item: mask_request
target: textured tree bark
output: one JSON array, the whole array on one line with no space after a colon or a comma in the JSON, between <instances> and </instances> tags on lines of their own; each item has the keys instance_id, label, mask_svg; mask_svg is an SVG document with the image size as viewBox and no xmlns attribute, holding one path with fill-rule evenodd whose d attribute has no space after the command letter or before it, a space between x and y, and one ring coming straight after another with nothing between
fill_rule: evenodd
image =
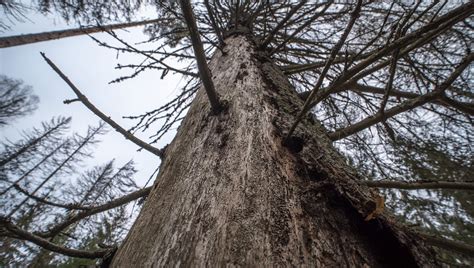
<instances>
[{"instance_id":1,"label":"textured tree bark","mask_svg":"<svg viewBox=\"0 0 474 268\"><path fill-rule=\"evenodd\" d=\"M208 266L247 266L364 267L395 266L399 267L436 266L431 250L425 247L422 241L405 232L384 213L378 216L377 201L381 199L376 193L360 183L361 179L332 146L323 127L310 117L303 119L292 138L284 147L281 140L303 103L283 74L263 53L258 51L250 38L243 35L235 35L226 38L225 57L218 50L209 64L216 90L226 105L226 110L216 116L212 115L209 103L202 89L198 93L174 140L167 148L159 175L139 216L112 261L113 267ZM375 219L365 221L366 217Z\"/></svg>"}]
</instances>

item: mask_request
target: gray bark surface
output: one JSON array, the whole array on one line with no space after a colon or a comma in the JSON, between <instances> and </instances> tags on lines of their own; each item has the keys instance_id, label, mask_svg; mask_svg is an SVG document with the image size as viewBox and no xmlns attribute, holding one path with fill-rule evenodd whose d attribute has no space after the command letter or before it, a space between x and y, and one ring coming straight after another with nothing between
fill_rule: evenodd
<instances>
[{"instance_id":1,"label":"gray bark surface","mask_svg":"<svg viewBox=\"0 0 474 268\"><path fill-rule=\"evenodd\" d=\"M300 123L291 140L284 146L282 140L303 103L281 71L242 34L226 38L225 57L218 50L209 65L217 93L226 104L225 111L213 116L203 88L198 93L173 142L167 147L159 175L134 225L112 260L112 267L169 267L173 266L196 267L248 266L269 267L293 266L310 267L396 267L436 266L431 250L425 247L422 241L404 231L386 213L375 215L378 194L360 183L361 179L346 163L333 147L320 124L308 117ZM373 220L364 220L369 216L375 216Z\"/></svg>"}]
</instances>

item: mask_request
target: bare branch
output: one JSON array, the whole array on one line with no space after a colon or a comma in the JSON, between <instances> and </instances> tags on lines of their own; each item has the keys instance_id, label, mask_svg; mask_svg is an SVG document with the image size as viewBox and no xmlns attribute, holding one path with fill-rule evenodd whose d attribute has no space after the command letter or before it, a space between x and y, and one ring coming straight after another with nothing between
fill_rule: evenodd
<instances>
[{"instance_id":1,"label":"bare branch","mask_svg":"<svg viewBox=\"0 0 474 268\"><path fill-rule=\"evenodd\" d=\"M62 204L50 201L45 198L39 197L31 193L30 193L17 184L13 184L11 187L16 189L17 191L38 202L52 206L63 208L70 210L74 209L83 210L85 209L79 205L75 204Z\"/></svg>"},{"instance_id":2,"label":"bare branch","mask_svg":"<svg viewBox=\"0 0 474 268\"><path fill-rule=\"evenodd\" d=\"M454 108L460 111L470 115L474 115L474 104L466 102L461 102L454 100L450 98L445 95L441 95L436 99L432 100L431 103L444 106L449 108L450 107ZM356 83L349 85L347 85L347 89L355 92L370 93L379 95L383 95L385 92L384 88L383 88ZM411 99L416 98L422 95L415 93L406 91L402 91L394 89L391 89L389 95L394 97L401 98L406 98ZM304 100L306 100L311 92L312 91L299 92L299 96ZM346 89L341 89L335 93L345 91Z\"/></svg>"},{"instance_id":3,"label":"bare branch","mask_svg":"<svg viewBox=\"0 0 474 268\"><path fill-rule=\"evenodd\" d=\"M70 87L85 106L100 118L107 123L113 128L127 139L131 141L140 147L156 155L161 158L164 156L162 150L156 148L136 137L129 132L123 128L109 117L103 113L93 105L69 79L49 58L48 59L42 51L41 54L45 60L51 67Z\"/></svg>"},{"instance_id":4,"label":"bare branch","mask_svg":"<svg viewBox=\"0 0 474 268\"><path fill-rule=\"evenodd\" d=\"M123 23L107 25L87 27L72 29L32 34L19 35L15 36L0 37L0 48L4 48L28 44L45 41L81 35L88 34L110 30L123 28L132 27L154 23L162 21L164 19L155 19L153 20L146 20L137 22Z\"/></svg>"},{"instance_id":5,"label":"bare branch","mask_svg":"<svg viewBox=\"0 0 474 268\"><path fill-rule=\"evenodd\" d=\"M322 72L321 73L315 86L306 100L300 112L297 116L295 121L292 126L291 126L286 138L287 139L291 136L296 127L310 108L311 103L316 93L319 89L322 84L325 77L332 63L340 49L344 43L352 28L355 22L359 15L361 9L362 1L358 0L357 4L354 10L351 15L351 18L339 40L333 48L329 57L327 60Z\"/></svg>"},{"instance_id":6,"label":"bare branch","mask_svg":"<svg viewBox=\"0 0 474 268\"><path fill-rule=\"evenodd\" d=\"M324 67L326 63L325 61L320 61L316 62L303 64L293 64L281 67L282 71L287 75L290 75L300 73L307 71L313 70ZM369 53L365 53L367 54L361 54L355 55L349 58L349 59L345 57L337 57L333 60L332 64L337 64L344 63L348 61L353 61L357 58L359 60L366 58L372 54Z\"/></svg>"},{"instance_id":7,"label":"bare branch","mask_svg":"<svg viewBox=\"0 0 474 268\"><path fill-rule=\"evenodd\" d=\"M470 2L455 9L449 12L430 23L388 44L345 72L340 76L328 87L326 89L319 92L311 106L312 107L316 105L330 94L338 90L346 85L351 84L355 82L366 75L382 68L389 64L390 60L382 62L364 71L366 67L395 50L401 47L407 47L400 51L400 56L402 56L414 49L424 44L438 35L452 27L456 23L465 19L474 12L474 2Z\"/></svg>"},{"instance_id":8,"label":"bare branch","mask_svg":"<svg viewBox=\"0 0 474 268\"><path fill-rule=\"evenodd\" d=\"M435 237L435 236L420 232L416 233L427 242L437 247L438 247L451 251L453 251L468 255L469 256L474 256L474 246L464 243L440 237Z\"/></svg>"},{"instance_id":9,"label":"bare branch","mask_svg":"<svg viewBox=\"0 0 474 268\"><path fill-rule=\"evenodd\" d=\"M222 35L222 32L219 26L216 21L214 14L211 7L209 3L209 0L205 0L204 2L209 18L211 25L211 26L214 30L219 41L219 45L222 45L224 42Z\"/></svg>"},{"instance_id":10,"label":"bare branch","mask_svg":"<svg viewBox=\"0 0 474 268\"><path fill-rule=\"evenodd\" d=\"M211 74L206 61L206 58L203 47L200 37L190 2L187 0L180 0L180 5L188 28L190 32L191 39L198 67L200 77L210 102L212 110L214 114L218 114L222 108L212 80Z\"/></svg>"},{"instance_id":11,"label":"bare branch","mask_svg":"<svg viewBox=\"0 0 474 268\"><path fill-rule=\"evenodd\" d=\"M273 39L276 33L285 26L286 22L305 4L306 4L307 0L303 0L305 1L300 1L300 3L292 8L287 14L284 18L284 19L280 21L276 27L271 31L261 44L259 48L264 49Z\"/></svg>"},{"instance_id":12,"label":"bare branch","mask_svg":"<svg viewBox=\"0 0 474 268\"><path fill-rule=\"evenodd\" d=\"M410 190L421 189L445 189L468 190L474 190L474 182L467 182L445 181L430 181L426 180L418 181L404 181L382 180L378 180L374 181L366 181L363 183L369 187L382 188L387 188L406 189Z\"/></svg>"},{"instance_id":13,"label":"bare branch","mask_svg":"<svg viewBox=\"0 0 474 268\"><path fill-rule=\"evenodd\" d=\"M376 124L388 118L420 106L432 101L442 95L443 93L454 81L469 65L474 59L474 53L470 53L472 54L467 55L463 61L446 80L446 81L439 85L433 91L426 94L410 100L408 100L382 113L377 113L371 116L345 128L339 129L329 134L330 139L334 141L339 140Z\"/></svg>"},{"instance_id":14,"label":"bare branch","mask_svg":"<svg viewBox=\"0 0 474 268\"><path fill-rule=\"evenodd\" d=\"M387 83L385 87L385 91L381 104L379 108L379 113L383 113L384 111L390 95L391 90L392 92L393 83L396 71L397 61L399 53L399 50L395 50L392 55L392 57L389 70L389 78Z\"/></svg>"},{"instance_id":15,"label":"bare branch","mask_svg":"<svg viewBox=\"0 0 474 268\"><path fill-rule=\"evenodd\" d=\"M94 215L123 205L142 197L146 196L150 193L152 186L145 188L141 189L101 205L92 207L88 207L86 206L82 207L83 211L71 213L69 217L62 222L53 227L47 232L37 234L42 237L53 237L72 224L92 215Z\"/></svg>"},{"instance_id":16,"label":"bare branch","mask_svg":"<svg viewBox=\"0 0 474 268\"><path fill-rule=\"evenodd\" d=\"M7 236L11 236L15 238L28 241L53 252L59 253L67 256L74 257L92 259L101 258L107 254L111 249L103 249L95 251L90 251L73 249L60 246L34 234L33 234L14 225L6 219L2 217L0 220L0 225L1 227L0 232L5 234Z\"/></svg>"},{"instance_id":17,"label":"bare branch","mask_svg":"<svg viewBox=\"0 0 474 268\"><path fill-rule=\"evenodd\" d=\"M280 50L287 43L291 40L299 33L302 31L325 12L329 7L333 1L329 1L331 2L320 4L318 7L324 4L325 6L321 12L316 12L313 16L306 20L307 21L295 30L293 31L291 35L286 37L283 41L270 52L270 54L273 54Z\"/></svg>"}]
</instances>

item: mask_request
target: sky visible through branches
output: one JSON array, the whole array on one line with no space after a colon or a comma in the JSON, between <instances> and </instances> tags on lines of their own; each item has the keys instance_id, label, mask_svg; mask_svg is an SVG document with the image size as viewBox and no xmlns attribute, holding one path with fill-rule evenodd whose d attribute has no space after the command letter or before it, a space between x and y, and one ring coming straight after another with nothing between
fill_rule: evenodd
<instances>
[{"instance_id":1,"label":"sky visible through branches","mask_svg":"<svg viewBox=\"0 0 474 268\"><path fill-rule=\"evenodd\" d=\"M141 58L126 54L120 55L109 49L100 47L87 35L10 48L0 49L0 73L16 79L22 79L25 85L31 85L34 93L40 98L37 111L32 114L17 120L10 127L2 129L0 137L12 140L18 139L20 131L39 125L42 121L58 115L72 116L72 131L84 132L89 124L96 124L100 120L82 105L77 103L67 105L62 102L67 99L73 99L74 95L69 88L47 65L41 57L40 52L44 52L67 72L72 81L79 81L78 85L88 97L92 101L105 112L124 127L132 127L134 122L121 117L141 113L166 103L175 93L179 88L181 78L170 73L163 79L159 79L159 73L149 72L140 75L140 79L130 79L123 83L109 84L109 82L129 72L114 69L117 63L135 62ZM143 185L159 164L159 159L148 152L144 151L137 152L138 147L125 140L122 136L109 128L109 132L101 138L102 142L97 145L94 151L94 158L90 159L87 164L91 165L108 161L112 154L118 163L124 163L131 159L135 161L138 172L135 176L139 185ZM5 36L64 29L78 26L73 23L69 25L57 14L46 16L30 10L26 15L30 20L12 25L10 30L4 31L0 36ZM127 40L147 40L148 38L143 32L143 27L135 27L117 31L118 34ZM160 148L169 143L175 132L171 131L167 136L160 140L156 146ZM106 32L92 35L100 40L113 43L113 39ZM148 132L137 134L146 140ZM147 12L142 12L137 17L145 16Z\"/></svg>"}]
</instances>

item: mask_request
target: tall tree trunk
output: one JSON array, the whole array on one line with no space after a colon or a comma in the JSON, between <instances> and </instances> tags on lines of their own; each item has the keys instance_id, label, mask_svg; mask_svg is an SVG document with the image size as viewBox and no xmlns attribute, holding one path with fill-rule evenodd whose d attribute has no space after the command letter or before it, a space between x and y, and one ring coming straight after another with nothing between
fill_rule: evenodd
<instances>
[{"instance_id":1,"label":"tall tree trunk","mask_svg":"<svg viewBox=\"0 0 474 268\"><path fill-rule=\"evenodd\" d=\"M14 36L0 37L0 48L4 48L28 44L45 41L53 40L62 38L75 36L94 33L117 29L139 26L158 22L162 19L156 19L154 20L147 20L135 22L123 23L106 25L98 26L86 27L71 29L31 34L18 35Z\"/></svg>"},{"instance_id":2,"label":"tall tree trunk","mask_svg":"<svg viewBox=\"0 0 474 268\"><path fill-rule=\"evenodd\" d=\"M302 102L283 74L263 53L258 51L251 38L243 35L234 35L225 39L226 56L217 51L210 63L210 67L217 92L226 103L226 109L217 116L212 115L209 103L203 91L199 91L173 142L167 148L159 175L141 212L124 242L115 254L111 265L117 267L182 266L263 266L362 267L394 266L403 267L436 265L431 250L424 247L423 243L394 223L386 214L379 215L381 196L359 183L361 177L346 164L344 159L333 147L322 126L309 117L303 120L292 139L283 146L282 140Z\"/></svg>"}]
</instances>

